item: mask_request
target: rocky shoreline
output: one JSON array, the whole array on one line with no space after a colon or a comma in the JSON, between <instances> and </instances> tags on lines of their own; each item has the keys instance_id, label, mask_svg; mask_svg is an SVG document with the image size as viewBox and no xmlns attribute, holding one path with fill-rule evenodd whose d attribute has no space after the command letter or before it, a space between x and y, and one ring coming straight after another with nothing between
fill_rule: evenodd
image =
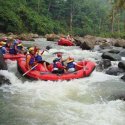
<instances>
[{"instance_id":1,"label":"rocky shoreline","mask_svg":"<svg viewBox=\"0 0 125 125\"><path fill-rule=\"evenodd\" d=\"M3 38L4 37L8 39L18 39L26 41L34 41L35 38L39 38L40 36L37 34L30 33L26 33L18 34L19 35L15 34L14 34L10 32L11 33L3 34L5 33L0 33L0 38Z\"/></svg>"},{"instance_id":2,"label":"rocky shoreline","mask_svg":"<svg viewBox=\"0 0 125 125\"><path fill-rule=\"evenodd\" d=\"M97 60L97 63L96 70L101 72L105 72L106 74L118 76L119 75L124 75L120 78L125 81L125 60L122 58L125 58L125 40L123 39L106 38L97 37L88 35L84 37L75 37L74 40L75 40L74 43L84 50L88 50L97 51L103 54L101 55L102 59L101 60ZM113 66L111 62L117 62L117 65Z\"/></svg>"}]
</instances>

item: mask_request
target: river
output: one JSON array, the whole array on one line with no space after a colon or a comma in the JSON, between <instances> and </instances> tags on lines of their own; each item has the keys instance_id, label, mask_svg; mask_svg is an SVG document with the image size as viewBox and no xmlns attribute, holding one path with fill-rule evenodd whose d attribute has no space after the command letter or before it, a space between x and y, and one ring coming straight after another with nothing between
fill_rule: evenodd
<instances>
[{"instance_id":1,"label":"river","mask_svg":"<svg viewBox=\"0 0 125 125\"><path fill-rule=\"evenodd\" d=\"M12 85L5 85L0 88L0 125L125 125L125 102L121 100L115 98L115 96L125 93L125 83L119 79L119 76L113 76L107 75L102 72L98 72L94 70L94 71L90 76L85 78L68 81L60 81L56 82L48 81L30 81L23 78L18 80L19 74L17 70L17 66L16 61L7 60L8 71L0 71L0 73L4 74L11 81ZM44 59L50 62L56 57L54 53L59 51L64 53L63 54L64 59L69 56L73 56L77 60L87 59L94 61L101 59L101 53L90 51L82 50L78 47L67 47L59 46L53 42L46 41L43 39L36 39L36 42L23 42L27 45L34 44L43 47L43 48L48 45L52 46L52 49L51 49L43 55Z\"/></svg>"}]
</instances>

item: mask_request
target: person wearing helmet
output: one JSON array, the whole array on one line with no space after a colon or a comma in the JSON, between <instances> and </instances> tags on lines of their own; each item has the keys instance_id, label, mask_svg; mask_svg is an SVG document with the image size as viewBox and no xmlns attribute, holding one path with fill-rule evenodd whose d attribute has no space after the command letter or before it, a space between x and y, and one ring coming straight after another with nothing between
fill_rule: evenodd
<instances>
[{"instance_id":1,"label":"person wearing helmet","mask_svg":"<svg viewBox=\"0 0 125 125\"><path fill-rule=\"evenodd\" d=\"M53 60L53 68L52 73L59 74L63 74L65 72L64 68L65 70L65 66L62 65L62 63L59 58L57 58Z\"/></svg>"},{"instance_id":2,"label":"person wearing helmet","mask_svg":"<svg viewBox=\"0 0 125 125\"><path fill-rule=\"evenodd\" d=\"M0 44L0 52L3 54L7 53L6 44L6 42L1 41Z\"/></svg>"},{"instance_id":3,"label":"person wearing helmet","mask_svg":"<svg viewBox=\"0 0 125 125\"><path fill-rule=\"evenodd\" d=\"M74 62L74 58L70 57L66 60L67 66L66 67L68 72L74 72L76 70L75 67L77 64L78 63Z\"/></svg>"},{"instance_id":4,"label":"person wearing helmet","mask_svg":"<svg viewBox=\"0 0 125 125\"><path fill-rule=\"evenodd\" d=\"M68 34L66 38L70 41L72 41L73 43L74 40L72 36Z\"/></svg>"},{"instance_id":5,"label":"person wearing helmet","mask_svg":"<svg viewBox=\"0 0 125 125\"><path fill-rule=\"evenodd\" d=\"M17 50L16 52L17 49L17 47L18 41L16 40L14 40L12 45L9 50L9 53L12 54L17 54Z\"/></svg>"},{"instance_id":6,"label":"person wearing helmet","mask_svg":"<svg viewBox=\"0 0 125 125\"><path fill-rule=\"evenodd\" d=\"M66 61L62 59L62 53L60 52L58 52L56 56L57 56L53 61L53 68L52 73L57 73L61 74L65 73L65 67L63 62Z\"/></svg>"},{"instance_id":7,"label":"person wearing helmet","mask_svg":"<svg viewBox=\"0 0 125 125\"><path fill-rule=\"evenodd\" d=\"M18 43L16 49L18 53L23 53L24 51L24 47L21 40L18 40Z\"/></svg>"},{"instance_id":8,"label":"person wearing helmet","mask_svg":"<svg viewBox=\"0 0 125 125\"><path fill-rule=\"evenodd\" d=\"M16 39L18 40L14 40L13 45L10 47L9 52L11 54L23 53L23 48L24 48L20 40Z\"/></svg>"},{"instance_id":9,"label":"person wearing helmet","mask_svg":"<svg viewBox=\"0 0 125 125\"><path fill-rule=\"evenodd\" d=\"M3 37L1 40L4 42L8 41L7 40L7 37Z\"/></svg>"},{"instance_id":10,"label":"person wearing helmet","mask_svg":"<svg viewBox=\"0 0 125 125\"><path fill-rule=\"evenodd\" d=\"M39 63L43 64L46 70L47 71L48 71L47 66L50 65L49 63L43 60L42 56L45 50L40 50L40 49L35 47L35 60L38 64Z\"/></svg>"},{"instance_id":11,"label":"person wearing helmet","mask_svg":"<svg viewBox=\"0 0 125 125\"><path fill-rule=\"evenodd\" d=\"M34 47L30 47L29 50L29 54L26 55L26 67L28 70L34 66L36 64L35 60L35 56Z\"/></svg>"}]
</instances>

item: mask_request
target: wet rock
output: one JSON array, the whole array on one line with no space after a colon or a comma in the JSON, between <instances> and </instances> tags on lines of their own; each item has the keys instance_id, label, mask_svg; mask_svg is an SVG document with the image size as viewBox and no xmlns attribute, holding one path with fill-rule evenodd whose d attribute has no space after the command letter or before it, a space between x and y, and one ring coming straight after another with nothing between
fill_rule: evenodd
<instances>
[{"instance_id":1,"label":"wet rock","mask_svg":"<svg viewBox=\"0 0 125 125\"><path fill-rule=\"evenodd\" d=\"M119 47L123 47L124 49L125 45L125 40L121 39L114 39L113 43L114 41L114 46Z\"/></svg>"},{"instance_id":2,"label":"wet rock","mask_svg":"<svg viewBox=\"0 0 125 125\"><path fill-rule=\"evenodd\" d=\"M119 54L120 50L112 49L113 50L109 50L108 52L114 54Z\"/></svg>"},{"instance_id":3,"label":"wet rock","mask_svg":"<svg viewBox=\"0 0 125 125\"><path fill-rule=\"evenodd\" d=\"M76 45L80 45L80 47L84 50L90 50L94 48L95 42L94 38L96 37L90 37L89 39L89 36L87 36L83 38L81 37L79 37L75 38L75 43Z\"/></svg>"},{"instance_id":4,"label":"wet rock","mask_svg":"<svg viewBox=\"0 0 125 125\"><path fill-rule=\"evenodd\" d=\"M125 50L121 50L119 54L121 57L125 57Z\"/></svg>"},{"instance_id":5,"label":"wet rock","mask_svg":"<svg viewBox=\"0 0 125 125\"><path fill-rule=\"evenodd\" d=\"M120 69L117 67L109 67L111 68L107 69L105 73L109 75L115 75L116 76L120 74L124 73L124 70Z\"/></svg>"},{"instance_id":6,"label":"wet rock","mask_svg":"<svg viewBox=\"0 0 125 125\"><path fill-rule=\"evenodd\" d=\"M81 43L80 47L84 50L91 50L92 49L92 45L91 47L87 42L82 42L84 43Z\"/></svg>"},{"instance_id":7,"label":"wet rock","mask_svg":"<svg viewBox=\"0 0 125 125\"><path fill-rule=\"evenodd\" d=\"M99 45L95 45L93 51L101 51L102 50Z\"/></svg>"},{"instance_id":8,"label":"wet rock","mask_svg":"<svg viewBox=\"0 0 125 125\"><path fill-rule=\"evenodd\" d=\"M112 61L120 61L121 60L121 56L120 55L107 52L105 52L102 54L102 58L105 59L110 59Z\"/></svg>"},{"instance_id":9,"label":"wet rock","mask_svg":"<svg viewBox=\"0 0 125 125\"><path fill-rule=\"evenodd\" d=\"M125 95L123 91L123 94L114 95L112 96L112 100L121 100L125 101Z\"/></svg>"},{"instance_id":10,"label":"wet rock","mask_svg":"<svg viewBox=\"0 0 125 125\"><path fill-rule=\"evenodd\" d=\"M96 71L104 71L102 70L106 69L111 66L111 61L108 59L104 59L100 61L95 62L97 63L96 67Z\"/></svg>"},{"instance_id":11,"label":"wet rock","mask_svg":"<svg viewBox=\"0 0 125 125\"><path fill-rule=\"evenodd\" d=\"M7 66L3 57L2 53L0 51L0 70L7 70Z\"/></svg>"},{"instance_id":12,"label":"wet rock","mask_svg":"<svg viewBox=\"0 0 125 125\"><path fill-rule=\"evenodd\" d=\"M0 70L7 70L7 66L3 57L2 53L0 51ZM6 84L10 84L10 81L6 78L4 77L6 76L0 75L0 85Z\"/></svg>"},{"instance_id":13,"label":"wet rock","mask_svg":"<svg viewBox=\"0 0 125 125\"><path fill-rule=\"evenodd\" d=\"M121 78L124 82L125 80L125 73Z\"/></svg>"},{"instance_id":14,"label":"wet rock","mask_svg":"<svg viewBox=\"0 0 125 125\"><path fill-rule=\"evenodd\" d=\"M47 40L48 41L55 41L55 39L59 39L60 37L60 36L53 33L51 34L46 34L45 37Z\"/></svg>"},{"instance_id":15,"label":"wet rock","mask_svg":"<svg viewBox=\"0 0 125 125\"><path fill-rule=\"evenodd\" d=\"M9 84L7 85L11 84L10 81L11 80L9 80L4 76L0 75L0 86L4 84Z\"/></svg>"},{"instance_id":16,"label":"wet rock","mask_svg":"<svg viewBox=\"0 0 125 125\"><path fill-rule=\"evenodd\" d=\"M118 63L118 67L124 70L125 70L125 61L122 61Z\"/></svg>"},{"instance_id":17,"label":"wet rock","mask_svg":"<svg viewBox=\"0 0 125 125\"><path fill-rule=\"evenodd\" d=\"M49 46L46 46L47 51L48 50L52 49L52 47L48 45Z\"/></svg>"},{"instance_id":18,"label":"wet rock","mask_svg":"<svg viewBox=\"0 0 125 125\"><path fill-rule=\"evenodd\" d=\"M32 34L21 34L17 36L17 38L22 40L29 41L35 41Z\"/></svg>"},{"instance_id":19,"label":"wet rock","mask_svg":"<svg viewBox=\"0 0 125 125\"><path fill-rule=\"evenodd\" d=\"M105 43L101 42L99 45L101 49L110 49L111 47L110 48L110 43L104 42Z\"/></svg>"}]
</instances>

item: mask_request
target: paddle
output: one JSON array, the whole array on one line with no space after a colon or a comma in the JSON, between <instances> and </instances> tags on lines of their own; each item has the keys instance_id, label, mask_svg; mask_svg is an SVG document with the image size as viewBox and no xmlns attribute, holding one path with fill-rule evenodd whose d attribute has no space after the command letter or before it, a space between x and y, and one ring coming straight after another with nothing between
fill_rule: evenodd
<instances>
[{"instance_id":1,"label":"paddle","mask_svg":"<svg viewBox=\"0 0 125 125\"><path fill-rule=\"evenodd\" d=\"M18 79L22 78L24 76L32 70L38 65L38 63L26 72L19 78Z\"/></svg>"}]
</instances>

